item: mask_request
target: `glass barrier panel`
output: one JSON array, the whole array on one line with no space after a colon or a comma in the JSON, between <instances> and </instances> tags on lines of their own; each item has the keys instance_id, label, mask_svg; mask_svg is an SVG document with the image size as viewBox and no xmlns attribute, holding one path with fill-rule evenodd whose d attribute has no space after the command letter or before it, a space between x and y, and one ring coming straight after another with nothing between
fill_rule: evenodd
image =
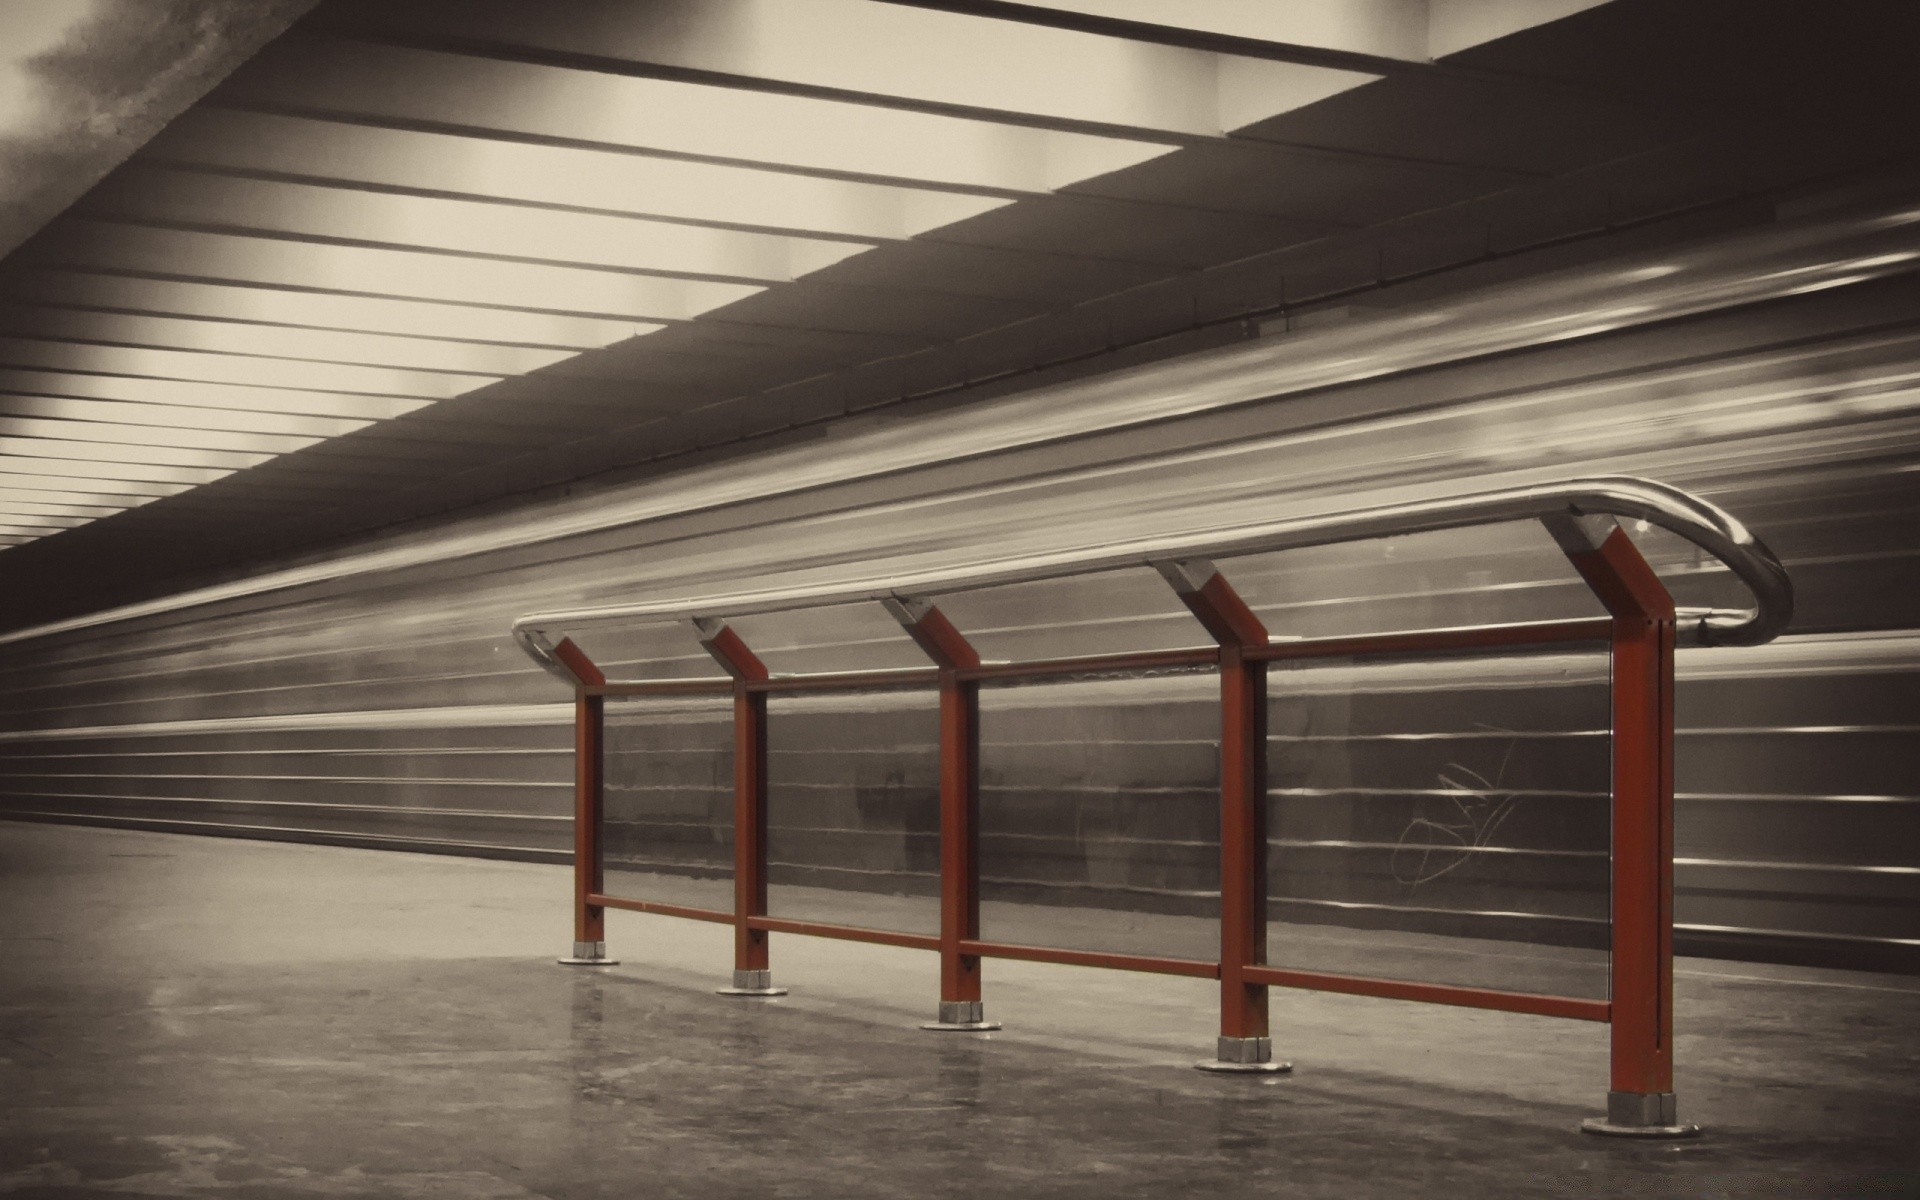
<instances>
[{"instance_id":1,"label":"glass barrier panel","mask_svg":"<svg viewBox=\"0 0 1920 1200\"><path fill-rule=\"evenodd\" d=\"M611 698L606 699L604 807L602 858L607 894L625 898L733 911L733 711L731 698Z\"/></svg>"},{"instance_id":2,"label":"glass barrier panel","mask_svg":"<svg viewBox=\"0 0 1920 1200\"><path fill-rule=\"evenodd\" d=\"M939 703L937 690L904 692L834 693L768 697L768 867L770 916L927 934L939 932Z\"/></svg>"},{"instance_id":3,"label":"glass barrier panel","mask_svg":"<svg viewBox=\"0 0 1920 1200\"><path fill-rule=\"evenodd\" d=\"M1220 559L1216 564L1276 638L1307 638L1605 616L1603 609L1539 521L1526 521Z\"/></svg>"},{"instance_id":4,"label":"glass barrier panel","mask_svg":"<svg viewBox=\"0 0 1920 1200\"><path fill-rule=\"evenodd\" d=\"M1753 597L1741 581L1712 555L1684 538L1643 522L1630 520L1621 522L1643 555L1665 583L1679 608L1751 609Z\"/></svg>"},{"instance_id":5,"label":"glass barrier panel","mask_svg":"<svg viewBox=\"0 0 1920 1200\"><path fill-rule=\"evenodd\" d=\"M627 626L587 626L577 630L557 629L550 635L556 643L562 635L569 637L611 679L725 679L725 672L700 643L690 622L676 622Z\"/></svg>"},{"instance_id":6,"label":"glass barrier panel","mask_svg":"<svg viewBox=\"0 0 1920 1200\"><path fill-rule=\"evenodd\" d=\"M772 670L778 673L832 673L863 670L929 668L933 664L878 601L863 602L726 619L734 630Z\"/></svg>"},{"instance_id":7,"label":"glass barrier panel","mask_svg":"<svg viewBox=\"0 0 1920 1200\"><path fill-rule=\"evenodd\" d=\"M1206 646L1212 642L1158 571L1141 567L962 592L937 594L932 598L985 659L1016 661Z\"/></svg>"},{"instance_id":8,"label":"glass barrier panel","mask_svg":"<svg viewBox=\"0 0 1920 1200\"><path fill-rule=\"evenodd\" d=\"M1217 960L1219 944L1219 681L1212 671L981 688L981 769L979 837L982 936L984 940L1089 950Z\"/></svg>"},{"instance_id":9,"label":"glass barrier panel","mask_svg":"<svg viewBox=\"0 0 1920 1200\"><path fill-rule=\"evenodd\" d=\"M1584 649L1567 655L1410 661L1324 660L1309 666L1274 664L1269 676L1269 962L1290 968L1605 999L1609 940L1609 695L1606 651Z\"/></svg>"}]
</instances>

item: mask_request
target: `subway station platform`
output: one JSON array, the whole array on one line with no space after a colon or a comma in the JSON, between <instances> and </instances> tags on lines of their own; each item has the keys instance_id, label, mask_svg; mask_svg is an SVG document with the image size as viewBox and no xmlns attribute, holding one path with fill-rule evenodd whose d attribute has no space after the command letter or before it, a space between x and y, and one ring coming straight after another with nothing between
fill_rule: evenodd
<instances>
[{"instance_id":1,"label":"subway station platform","mask_svg":"<svg viewBox=\"0 0 1920 1200\"><path fill-rule=\"evenodd\" d=\"M1707 1128L1694 1142L1619 1142L1575 1131L1605 1098L1605 1029L1535 1017L1276 991L1275 1047L1297 1065L1292 1077L1223 1077L1190 1069L1212 1047L1212 983L1017 962L989 963L987 1004L1004 1031L968 1037L919 1031L934 1009L935 961L925 953L796 937L775 939L775 976L793 992L773 1001L716 997L729 962L727 929L621 912L609 915L616 968L566 969L569 875L563 867L63 826L4 823L0 840L0 1195L27 1197L547 1197L902 1196L1908 1196L1920 1192L1920 979L1685 959L1678 966L1677 1081L1682 1116Z\"/></svg>"}]
</instances>

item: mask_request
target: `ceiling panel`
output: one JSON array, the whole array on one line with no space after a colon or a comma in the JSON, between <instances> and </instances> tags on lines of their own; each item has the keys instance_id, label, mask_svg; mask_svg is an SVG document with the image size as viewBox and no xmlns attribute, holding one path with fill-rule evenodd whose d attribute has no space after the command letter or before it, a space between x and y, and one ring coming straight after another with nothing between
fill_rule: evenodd
<instances>
[{"instance_id":1,"label":"ceiling panel","mask_svg":"<svg viewBox=\"0 0 1920 1200\"><path fill-rule=\"evenodd\" d=\"M121 479L83 464L77 472L64 474L39 461L11 457L0 461L0 492L11 494L31 493L38 496L72 498L125 507L132 503L172 495L188 489L191 485L148 480Z\"/></svg>"},{"instance_id":2,"label":"ceiling panel","mask_svg":"<svg viewBox=\"0 0 1920 1200\"><path fill-rule=\"evenodd\" d=\"M630 64L640 70L685 72L771 87L850 93L923 106L1016 115L1066 124L1108 125L1142 132L1213 136L1372 81L1373 73L1220 54L1132 39L862 0L658 0L639 6L619 0L571 0L564 22L516 0L417 1L406 5L358 2L335 5L327 19L356 35L443 36L453 26L464 43ZM1426 5L1415 2L1378 23L1425 34Z\"/></svg>"},{"instance_id":3,"label":"ceiling panel","mask_svg":"<svg viewBox=\"0 0 1920 1200\"><path fill-rule=\"evenodd\" d=\"M19 515L41 515L82 519L92 519L118 512L117 506L83 503L84 495L77 495L70 499L45 499L54 493L7 488L0 490L0 500L6 503L8 513Z\"/></svg>"},{"instance_id":4,"label":"ceiling panel","mask_svg":"<svg viewBox=\"0 0 1920 1200\"><path fill-rule=\"evenodd\" d=\"M93 445L69 443L59 446L36 439L0 438L0 451L9 475L32 476L63 480L63 484L85 483L104 493L113 490L103 485L114 483L166 485L183 487L212 482L237 469L239 464L218 467L150 462L127 462L98 451ZM170 492L140 488L140 494L162 495Z\"/></svg>"},{"instance_id":5,"label":"ceiling panel","mask_svg":"<svg viewBox=\"0 0 1920 1200\"><path fill-rule=\"evenodd\" d=\"M1061 253L1141 264L1157 268L1160 276L1314 239L1348 227L1325 222L1206 207L1208 201L1234 198L1195 192L1178 205L1074 194L1039 197L957 223L928 238L1037 254ZM1135 182L1117 179L1106 184L1121 191L1131 187L1156 190L1163 195L1181 190L1179 183L1156 177Z\"/></svg>"},{"instance_id":6,"label":"ceiling panel","mask_svg":"<svg viewBox=\"0 0 1920 1200\"><path fill-rule=\"evenodd\" d=\"M246 337L237 338L231 352L199 352L107 344L0 338L0 365L50 371L147 377L160 379L385 396L410 397L426 400L444 399L489 384L499 377L418 371L343 363L256 357L245 353Z\"/></svg>"},{"instance_id":7,"label":"ceiling panel","mask_svg":"<svg viewBox=\"0 0 1920 1200\"><path fill-rule=\"evenodd\" d=\"M108 375L73 374L0 368L0 393L115 400L138 403L150 402L188 407L227 408L266 413L283 413L374 420L389 419L431 403L423 399L308 391L289 388L241 386L189 380Z\"/></svg>"},{"instance_id":8,"label":"ceiling panel","mask_svg":"<svg viewBox=\"0 0 1920 1200\"><path fill-rule=\"evenodd\" d=\"M179 467L199 471L223 473L259 464L274 456L266 452L96 441L41 434L6 436L0 431L0 454L12 459L27 457L65 466L89 462L107 465L117 472L124 472L132 466ZM168 475L129 474L126 478L169 479ZM219 476L215 474L192 481L205 482Z\"/></svg>"},{"instance_id":9,"label":"ceiling panel","mask_svg":"<svg viewBox=\"0 0 1920 1200\"><path fill-rule=\"evenodd\" d=\"M304 438L336 437L367 426L367 421L241 410L112 401L65 397L0 395L0 418L52 419L73 422L107 422L121 425L255 433Z\"/></svg>"},{"instance_id":10,"label":"ceiling panel","mask_svg":"<svg viewBox=\"0 0 1920 1200\"><path fill-rule=\"evenodd\" d=\"M897 183L918 183L1006 193L1037 193L1170 153L1179 141L1112 137L722 86L638 77L323 37L282 38L217 94L224 105L448 131L479 132Z\"/></svg>"},{"instance_id":11,"label":"ceiling panel","mask_svg":"<svg viewBox=\"0 0 1920 1200\"><path fill-rule=\"evenodd\" d=\"M370 296L549 311L628 320L683 320L762 290L755 285L680 278L448 254L137 226L68 217L57 228L58 235L36 243L34 259L46 266L281 287L293 287Z\"/></svg>"},{"instance_id":12,"label":"ceiling panel","mask_svg":"<svg viewBox=\"0 0 1920 1200\"><path fill-rule=\"evenodd\" d=\"M575 350L594 348L657 330L659 324L451 303L422 302L367 295L294 290L306 285L298 283L282 288L43 269L21 262L4 277L5 292L21 302L54 306L197 317L306 328Z\"/></svg>"},{"instance_id":13,"label":"ceiling panel","mask_svg":"<svg viewBox=\"0 0 1920 1200\"><path fill-rule=\"evenodd\" d=\"M945 191L766 171L750 167L566 145L552 145L205 106L185 115L145 149L142 160L170 165L511 202L698 223L803 232L865 240L901 240L1013 202L1009 196Z\"/></svg>"},{"instance_id":14,"label":"ceiling panel","mask_svg":"<svg viewBox=\"0 0 1920 1200\"><path fill-rule=\"evenodd\" d=\"M221 353L241 353L257 357L441 372L487 378L517 375L573 357L572 350L529 347L276 326L253 323L47 307L0 310L0 336L13 335L48 340Z\"/></svg>"},{"instance_id":15,"label":"ceiling panel","mask_svg":"<svg viewBox=\"0 0 1920 1200\"><path fill-rule=\"evenodd\" d=\"M274 238L346 242L648 273L697 275L761 283L786 282L866 250L871 243L814 237L803 238L621 216L469 200L364 191L353 188L211 175L197 172L135 166L89 196L82 211L101 218L133 223L264 234Z\"/></svg>"},{"instance_id":16,"label":"ceiling panel","mask_svg":"<svg viewBox=\"0 0 1920 1200\"><path fill-rule=\"evenodd\" d=\"M0 438L9 437L46 439L49 443L98 442L137 448L201 448L219 451L233 451L261 457L237 465L252 465L268 456L289 453L322 440L318 437L145 424L116 424L92 418L58 419L0 415Z\"/></svg>"}]
</instances>

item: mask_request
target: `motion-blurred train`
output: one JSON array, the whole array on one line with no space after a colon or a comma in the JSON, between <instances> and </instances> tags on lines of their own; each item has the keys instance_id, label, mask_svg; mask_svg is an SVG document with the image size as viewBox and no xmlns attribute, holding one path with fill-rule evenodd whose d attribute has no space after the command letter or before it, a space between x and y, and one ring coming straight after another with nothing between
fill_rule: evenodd
<instances>
[{"instance_id":1,"label":"motion-blurred train","mask_svg":"<svg viewBox=\"0 0 1920 1200\"><path fill-rule=\"evenodd\" d=\"M1799 599L1790 634L1766 646L1682 650L1678 701L1677 946L1682 953L1912 972L1920 962L1920 208L1894 204L1469 291L1404 287L1367 310L1201 353L970 403L875 414L780 447L378 540L175 597L0 636L0 815L137 828L563 862L571 840L570 703L507 636L517 615L542 610L831 581L1408 498L1596 474L1644 475L1709 497L1760 533L1791 570ZM1606 936L1606 660L1600 653L1330 663L1272 672L1270 829L1273 961L1380 973L1374 954L1443 978L1547 986L1601 968ZM1218 882L1214 683L1201 674L991 688L983 701L981 857L986 938L1211 957ZM773 702L770 847L774 914L931 929L938 839L932 696L894 693ZM1309 636L1596 614L1597 606L1538 526L1504 526L1222 561L1276 635ZM730 842L726 719L711 703L627 701L610 708L609 887L694 904L725 891ZM1010 658L1205 643L1162 581L1146 572L958 596L946 609L988 656ZM918 665L916 651L879 612L755 618L737 626L777 671ZM714 670L689 631L584 634L587 649L620 675L681 676ZM1734 581L1655 529L1635 534L1683 605L1742 603ZM555 887L556 941L569 910Z\"/></svg>"}]
</instances>

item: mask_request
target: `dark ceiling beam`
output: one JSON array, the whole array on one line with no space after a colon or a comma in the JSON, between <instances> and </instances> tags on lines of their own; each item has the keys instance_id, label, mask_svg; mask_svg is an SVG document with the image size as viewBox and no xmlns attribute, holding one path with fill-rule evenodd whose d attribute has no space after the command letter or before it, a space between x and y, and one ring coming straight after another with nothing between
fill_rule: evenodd
<instances>
[{"instance_id":1,"label":"dark ceiling beam","mask_svg":"<svg viewBox=\"0 0 1920 1200\"><path fill-rule=\"evenodd\" d=\"M1442 73L1448 68L1435 62L1259 39L1193 29L1170 23L1145 22L1003 0L882 0L899 6L929 9L1222 54L1385 75ZM1169 7L1178 10L1178 0L1170 0ZM1287 0L1271 0L1282 5Z\"/></svg>"}]
</instances>

